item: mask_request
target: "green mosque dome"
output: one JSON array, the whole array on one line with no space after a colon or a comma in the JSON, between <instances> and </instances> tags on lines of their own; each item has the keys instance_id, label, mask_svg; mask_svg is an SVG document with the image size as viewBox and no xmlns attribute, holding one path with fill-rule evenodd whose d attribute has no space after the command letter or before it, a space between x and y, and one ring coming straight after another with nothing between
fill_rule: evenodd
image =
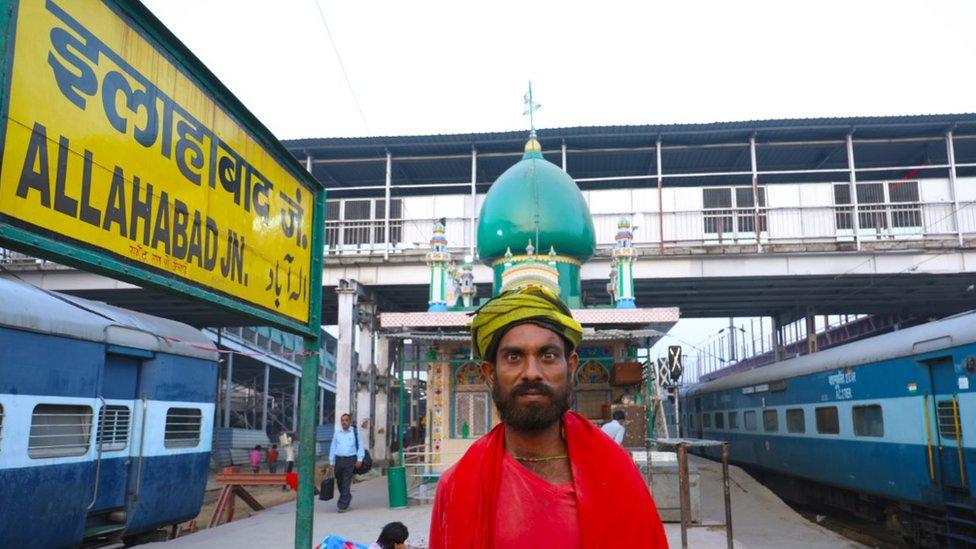
<instances>
[{"instance_id":1,"label":"green mosque dome","mask_svg":"<svg viewBox=\"0 0 976 549\"><path fill-rule=\"evenodd\" d=\"M552 247L559 256L572 258L581 263L593 256L595 248L595 233L589 209L574 180L562 169L544 159L540 144L533 137L527 144L522 159L503 173L493 184L488 191L479 216L477 243L480 260L490 266L510 249L512 254L523 256L530 239L535 250L544 256Z\"/></svg>"}]
</instances>

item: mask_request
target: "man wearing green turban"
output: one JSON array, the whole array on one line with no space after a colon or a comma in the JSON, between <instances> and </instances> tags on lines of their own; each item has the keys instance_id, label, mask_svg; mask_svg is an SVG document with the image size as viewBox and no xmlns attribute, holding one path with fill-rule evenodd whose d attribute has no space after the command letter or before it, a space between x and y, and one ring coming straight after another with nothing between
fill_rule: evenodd
<instances>
[{"instance_id":1,"label":"man wearing green turban","mask_svg":"<svg viewBox=\"0 0 976 549\"><path fill-rule=\"evenodd\" d=\"M459 462L441 475L435 499L429 541L430 549L524 547L529 546L571 548L635 547L668 547L663 527L642 476L625 450L584 417L570 411L572 379L580 358L576 351L582 341L583 329L556 294L536 285L504 292L478 309L471 325L473 350L481 357L483 371L502 422L471 446Z\"/></svg>"},{"instance_id":2,"label":"man wearing green turban","mask_svg":"<svg viewBox=\"0 0 976 549\"><path fill-rule=\"evenodd\" d=\"M575 350L581 342L583 330L581 325L572 317L571 312L558 296L547 289L539 286L529 286L506 292L488 302L477 311L471 323L472 344L478 356L484 360L492 361L500 338L508 330L523 323L532 323L557 333L570 345L567 350L567 354Z\"/></svg>"}]
</instances>

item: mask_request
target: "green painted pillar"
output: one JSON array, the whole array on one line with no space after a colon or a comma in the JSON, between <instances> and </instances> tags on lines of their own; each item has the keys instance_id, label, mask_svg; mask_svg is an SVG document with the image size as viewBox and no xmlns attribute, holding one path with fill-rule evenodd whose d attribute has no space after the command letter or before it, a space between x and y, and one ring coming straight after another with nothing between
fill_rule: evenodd
<instances>
[{"instance_id":1,"label":"green painted pillar","mask_svg":"<svg viewBox=\"0 0 976 549\"><path fill-rule=\"evenodd\" d=\"M306 337L303 342L306 355L303 360L300 393L298 472L299 480L297 498L295 548L306 549L312 546L312 534L314 503L315 433L318 414L317 413L318 381L320 343L318 337Z\"/></svg>"},{"instance_id":2,"label":"green painted pillar","mask_svg":"<svg viewBox=\"0 0 976 549\"><path fill-rule=\"evenodd\" d=\"M308 549L313 546L312 538L314 505L315 433L318 416L317 400L319 396L318 381L321 361L320 354L322 350L320 341L321 327L322 282L324 266L322 255L324 250L324 224L326 204L326 191L315 193L312 212L313 226L310 245L312 250L311 268L309 278L309 313L308 330L303 336L303 349L305 353L302 362L302 373L300 387L298 470L298 489L296 507L294 545L296 549Z\"/></svg>"}]
</instances>

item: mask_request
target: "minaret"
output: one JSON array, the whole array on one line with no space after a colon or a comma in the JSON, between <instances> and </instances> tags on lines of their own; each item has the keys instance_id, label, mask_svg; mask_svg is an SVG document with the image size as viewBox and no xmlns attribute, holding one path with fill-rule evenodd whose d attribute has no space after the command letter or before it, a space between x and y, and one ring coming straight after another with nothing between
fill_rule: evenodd
<instances>
[{"instance_id":1,"label":"minaret","mask_svg":"<svg viewBox=\"0 0 976 549\"><path fill-rule=\"evenodd\" d=\"M465 261L461 268L460 283L460 291L463 307L467 308L472 306L475 295L476 288L473 282L473 264L469 261Z\"/></svg>"},{"instance_id":2,"label":"minaret","mask_svg":"<svg viewBox=\"0 0 976 549\"><path fill-rule=\"evenodd\" d=\"M450 254L446 249L447 243L444 224L440 221L435 224L430 242L431 250L427 255L427 261L431 271L428 312L447 312L447 305L446 301L447 267L450 260Z\"/></svg>"},{"instance_id":3,"label":"minaret","mask_svg":"<svg viewBox=\"0 0 976 549\"><path fill-rule=\"evenodd\" d=\"M633 263L636 256L636 251L632 246L633 234L629 220L622 217L618 222L618 231L616 235L616 244L613 253L616 275L614 294L616 308L635 308L633 277Z\"/></svg>"}]
</instances>

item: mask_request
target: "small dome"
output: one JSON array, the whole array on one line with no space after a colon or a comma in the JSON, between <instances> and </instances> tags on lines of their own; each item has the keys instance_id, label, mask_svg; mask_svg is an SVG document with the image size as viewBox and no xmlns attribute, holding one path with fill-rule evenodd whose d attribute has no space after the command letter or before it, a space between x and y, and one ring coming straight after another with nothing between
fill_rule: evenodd
<instances>
[{"instance_id":1,"label":"small dome","mask_svg":"<svg viewBox=\"0 0 976 549\"><path fill-rule=\"evenodd\" d=\"M558 256L569 256L583 263L592 256L595 249L595 232L587 204L573 179L562 169L544 159L539 142L531 138L526 145L522 159L503 173L489 189L480 213L478 227L478 249L480 260L489 265L505 255L507 249L523 251L531 240L539 251L554 248Z\"/></svg>"}]
</instances>

